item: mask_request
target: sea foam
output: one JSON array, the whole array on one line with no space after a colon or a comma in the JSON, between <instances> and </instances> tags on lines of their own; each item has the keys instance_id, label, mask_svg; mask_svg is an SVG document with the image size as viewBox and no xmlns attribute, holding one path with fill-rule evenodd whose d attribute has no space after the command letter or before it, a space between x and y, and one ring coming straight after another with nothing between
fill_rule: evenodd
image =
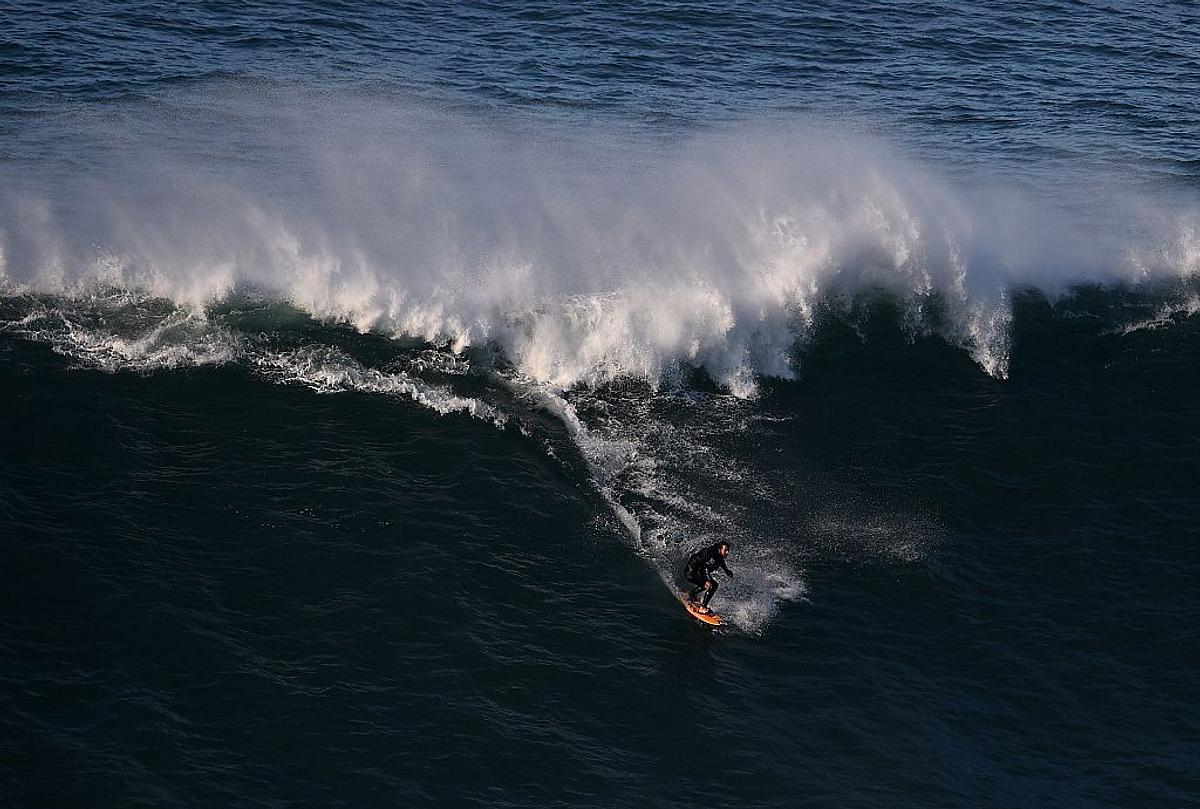
<instances>
[{"instance_id":1,"label":"sea foam","mask_svg":"<svg viewBox=\"0 0 1200 809\"><path fill-rule=\"evenodd\" d=\"M949 179L884 143L808 122L734 126L690 135L641 135L615 127L552 126L478 117L393 99L345 99L314 93L212 87L161 105L125 108L119 126L68 112L38 124L90 145L69 169L32 160L7 165L0 197L0 278L10 287L56 294L100 282L160 296L198 311L244 286L263 290L320 318L352 323L358 329L414 337L457 351L480 344L498 345L521 375L558 390L635 375L658 385L682 364L700 367L738 396L753 396L757 376L793 376L796 342L804 337L817 302L880 289L902 301L915 328L933 328L971 353L988 374L1007 375L1010 290L1029 284L1053 293L1071 283L1139 280L1193 274L1200 266L1196 210L1126 194L1087 198L1088 190L1066 189L1058 200L1010 189L981 173L978 184Z\"/></svg>"}]
</instances>

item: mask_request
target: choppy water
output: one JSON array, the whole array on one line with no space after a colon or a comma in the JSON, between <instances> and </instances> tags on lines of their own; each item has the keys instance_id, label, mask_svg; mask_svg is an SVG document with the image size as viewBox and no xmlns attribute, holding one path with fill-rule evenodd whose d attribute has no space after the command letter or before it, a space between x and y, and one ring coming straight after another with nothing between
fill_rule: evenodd
<instances>
[{"instance_id":1,"label":"choppy water","mask_svg":"<svg viewBox=\"0 0 1200 809\"><path fill-rule=\"evenodd\" d=\"M1192 3L883 4L790 9L769 5L361 4L4 4L0 40L0 684L0 799L12 806L681 806L1184 806L1197 799L1200 715L1193 674L1197 652L1200 256L1197 156L1200 17ZM673 597L688 549L732 539L734 573L714 602L730 623L716 633L689 620Z\"/></svg>"}]
</instances>

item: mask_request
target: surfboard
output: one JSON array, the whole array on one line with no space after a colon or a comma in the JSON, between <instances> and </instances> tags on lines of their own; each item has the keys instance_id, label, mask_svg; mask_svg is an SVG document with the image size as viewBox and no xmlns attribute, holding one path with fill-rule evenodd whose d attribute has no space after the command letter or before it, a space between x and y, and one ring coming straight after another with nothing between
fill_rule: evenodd
<instances>
[{"instance_id":1,"label":"surfboard","mask_svg":"<svg viewBox=\"0 0 1200 809\"><path fill-rule=\"evenodd\" d=\"M697 611L684 595L681 599L687 612L699 621L712 626L719 626L723 623L721 617L714 612L702 613Z\"/></svg>"}]
</instances>

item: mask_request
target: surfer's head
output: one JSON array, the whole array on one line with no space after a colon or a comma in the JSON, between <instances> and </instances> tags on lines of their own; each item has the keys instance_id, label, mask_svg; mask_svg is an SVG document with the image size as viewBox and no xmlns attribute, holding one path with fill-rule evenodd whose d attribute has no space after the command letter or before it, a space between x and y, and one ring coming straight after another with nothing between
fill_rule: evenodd
<instances>
[{"instance_id":1,"label":"surfer's head","mask_svg":"<svg viewBox=\"0 0 1200 809\"><path fill-rule=\"evenodd\" d=\"M724 557L728 555L730 548L730 543L726 542L721 542L718 546L718 551L721 556Z\"/></svg>"}]
</instances>

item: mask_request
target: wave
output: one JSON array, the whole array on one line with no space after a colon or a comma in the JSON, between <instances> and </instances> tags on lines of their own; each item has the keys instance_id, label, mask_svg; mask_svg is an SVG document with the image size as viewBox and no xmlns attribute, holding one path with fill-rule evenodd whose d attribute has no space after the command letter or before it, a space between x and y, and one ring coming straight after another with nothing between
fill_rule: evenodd
<instances>
[{"instance_id":1,"label":"wave","mask_svg":"<svg viewBox=\"0 0 1200 809\"><path fill-rule=\"evenodd\" d=\"M274 90L214 88L195 96L121 110L120 125L81 114L42 121L48 137L59 129L78 152L72 168L58 170L45 158L7 164L0 199L0 276L10 290L62 294L100 284L143 291L199 310L250 286L322 318L460 350L496 344L522 376L561 390L631 376L659 384L674 377L680 363L699 367L736 395L753 396L757 376L793 377L796 345L811 326L816 302L878 288L900 298L914 329L933 329L966 349L993 376L1007 375L1012 291L1030 285L1055 295L1071 283L1152 280L1194 275L1200 267L1200 214L1180 202L1101 190L1100 181L1047 198L991 181L985 167L976 183L949 180L881 142L806 122L650 138L601 126L532 130L518 121L489 119L385 99L349 99Z\"/></svg>"},{"instance_id":2,"label":"wave","mask_svg":"<svg viewBox=\"0 0 1200 809\"><path fill-rule=\"evenodd\" d=\"M908 334L935 334L967 350L987 374L1007 376L1017 300L1031 289L1060 298L1079 283L1161 290L1123 311L1113 333L1160 328L1194 315L1200 255L1200 216L1188 203L1072 186L1053 198L995 183L951 181L879 141L804 123L652 137L601 127L529 131L519 123L390 102L223 90L175 101L172 109L128 109L121 124L67 116L42 122L87 145L74 165L12 161L0 170L0 330L40 341L89 368L142 373L236 363L271 383L303 385L320 394L352 392L403 397L441 416L467 415L541 441L549 457L579 456L586 479L638 551L673 590L680 561L691 547L723 537L738 547L739 575L724 591L727 616L744 631L761 632L782 604L805 597L804 562L785 539L796 529L791 517L768 531L791 483L774 481L728 444L766 416L753 405L765 377L792 379L803 365L804 346L830 317L855 326L864 301L883 296ZM917 518L850 511L813 515L808 533L832 545L857 543L876 555L912 564L937 543L938 529ZM541 438L531 411L550 414L567 434L566 448Z\"/></svg>"}]
</instances>

